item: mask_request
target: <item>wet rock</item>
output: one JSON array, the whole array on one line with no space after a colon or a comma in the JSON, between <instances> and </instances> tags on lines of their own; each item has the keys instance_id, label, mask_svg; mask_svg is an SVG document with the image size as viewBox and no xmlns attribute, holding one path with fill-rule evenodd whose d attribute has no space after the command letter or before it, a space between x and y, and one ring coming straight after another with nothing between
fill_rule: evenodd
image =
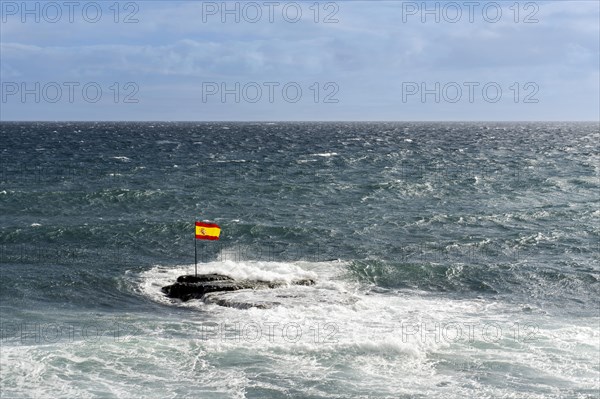
<instances>
[{"instance_id":1,"label":"wet rock","mask_svg":"<svg viewBox=\"0 0 600 399\"><path fill-rule=\"evenodd\" d=\"M176 279L178 283L201 283L217 281L232 281L233 279L229 276L217 274L202 274L200 275L188 275L180 276Z\"/></svg>"},{"instance_id":2,"label":"wet rock","mask_svg":"<svg viewBox=\"0 0 600 399\"><path fill-rule=\"evenodd\" d=\"M163 287L162 290L169 298L177 298L185 302L192 299L203 299L207 294L215 292L228 292L246 289L272 289L287 285L285 282L275 281L247 280L236 280L226 275L214 274L204 274L202 275L189 275L179 276L174 284ZM300 279L292 282L290 284L308 286L316 283L311 279ZM212 298L211 303L227 306L228 301L219 299ZM235 303L234 307L244 308L249 307L257 307L252 304L245 304Z\"/></svg>"},{"instance_id":3,"label":"wet rock","mask_svg":"<svg viewBox=\"0 0 600 399\"><path fill-rule=\"evenodd\" d=\"M233 299L229 298L225 298L213 293L205 295L202 299L205 303L209 304L213 304L226 307L230 307L240 309L247 309L252 308L269 309L281 304L278 302L256 301L248 302Z\"/></svg>"}]
</instances>

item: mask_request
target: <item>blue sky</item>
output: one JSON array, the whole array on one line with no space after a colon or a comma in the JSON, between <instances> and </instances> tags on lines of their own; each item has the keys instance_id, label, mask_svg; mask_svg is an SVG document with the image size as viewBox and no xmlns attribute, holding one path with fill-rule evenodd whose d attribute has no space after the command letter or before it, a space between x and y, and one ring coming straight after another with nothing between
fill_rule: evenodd
<instances>
[{"instance_id":1,"label":"blue sky","mask_svg":"<svg viewBox=\"0 0 600 399\"><path fill-rule=\"evenodd\" d=\"M1 120L409 120L599 120L600 3L596 1L554 1L520 2L450 2L352 1L322 2L228 2L228 9L239 8L239 23L234 13L224 15L221 2L172 1L104 2L77 2L72 11L63 3L27 2L32 13L26 14L22 2L1 1L0 42ZM101 17L96 15L96 4L101 4Z\"/></svg>"}]
</instances>

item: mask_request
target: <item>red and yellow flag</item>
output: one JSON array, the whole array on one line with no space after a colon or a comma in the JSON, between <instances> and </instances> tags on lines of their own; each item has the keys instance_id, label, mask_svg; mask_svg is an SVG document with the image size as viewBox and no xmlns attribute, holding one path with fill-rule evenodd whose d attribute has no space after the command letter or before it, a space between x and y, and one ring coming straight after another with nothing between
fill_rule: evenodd
<instances>
[{"instance_id":1,"label":"red and yellow flag","mask_svg":"<svg viewBox=\"0 0 600 399\"><path fill-rule=\"evenodd\" d=\"M218 225L214 223L203 222L195 221L195 238L205 240L219 240L220 233L221 229Z\"/></svg>"}]
</instances>

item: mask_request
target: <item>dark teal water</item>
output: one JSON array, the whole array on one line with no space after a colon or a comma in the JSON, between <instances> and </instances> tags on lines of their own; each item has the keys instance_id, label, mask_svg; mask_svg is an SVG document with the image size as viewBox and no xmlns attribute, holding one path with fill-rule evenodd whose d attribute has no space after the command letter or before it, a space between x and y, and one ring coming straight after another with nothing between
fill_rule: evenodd
<instances>
[{"instance_id":1,"label":"dark teal water","mask_svg":"<svg viewBox=\"0 0 600 399\"><path fill-rule=\"evenodd\" d=\"M2 397L181 397L501 397L595 397L599 388L599 293L600 185L599 126L591 123L1 123L0 207L2 356ZM269 292L240 293L235 300L275 304L268 309L235 309L203 303L183 304L165 299L159 290L181 273L193 271L193 221L203 219L215 221L224 229L221 241L199 244L201 268L237 276L287 280L307 274L318 279L315 287L288 287ZM290 323L297 323L304 335L290 340ZM258 338L248 335L250 326L261 333ZM283 333L267 328L277 322Z\"/></svg>"}]
</instances>

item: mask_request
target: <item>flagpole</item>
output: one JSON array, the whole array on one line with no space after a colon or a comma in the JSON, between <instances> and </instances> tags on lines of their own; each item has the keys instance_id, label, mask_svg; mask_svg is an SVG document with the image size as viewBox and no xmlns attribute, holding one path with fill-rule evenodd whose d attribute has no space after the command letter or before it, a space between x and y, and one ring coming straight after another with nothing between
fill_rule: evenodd
<instances>
[{"instance_id":1,"label":"flagpole","mask_svg":"<svg viewBox=\"0 0 600 399\"><path fill-rule=\"evenodd\" d=\"M194 232L194 240L195 258L195 277L197 277L197 240Z\"/></svg>"}]
</instances>

